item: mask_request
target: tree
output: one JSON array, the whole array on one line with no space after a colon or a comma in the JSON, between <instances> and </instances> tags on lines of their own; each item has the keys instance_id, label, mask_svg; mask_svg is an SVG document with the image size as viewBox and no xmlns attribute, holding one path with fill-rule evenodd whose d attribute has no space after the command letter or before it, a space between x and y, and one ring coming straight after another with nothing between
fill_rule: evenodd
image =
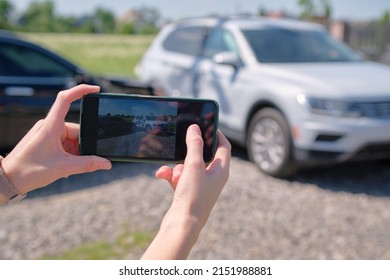
<instances>
[{"instance_id":1,"label":"tree","mask_svg":"<svg viewBox=\"0 0 390 280\"><path fill-rule=\"evenodd\" d=\"M314 11L315 11L313 3L311 0L298 0L298 4L302 9L300 16L300 18L304 19L308 19L309 20L313 17L315 13Z\"/></svg>"},{"instance_id":2,"label":"tree","mask_svg":"<svg viewBox=\"0 0 390 280\"><path fill-rule=\"evenodd\" d=\"M135 34L135 31L134 24L130 22L128 23L119 23L117 27L117 33L122 34Z\"/></svg>"},{"instance_id":3,"label":"tree","mask_svg":"<svg viewBox=\"0 0 390 280\"><path fill-rule=\"evenodd\" d=\"M110 11L100 7L95 10L94 18L94 22L95 32L102 33L113 33L115 29L116 25L115 18L114 14Z\"/></svg>"},{"instance_id":4,"label":"tree","mask_svg":"<svg viewBox=\"0 0 390 280\"><path fill-rule=\"evenodd\" d=\"M384 25L388 25L390 22L390 13L389 11L385 11L382 16L380 20L380 23Z\"/></svg>"},{"instance_id":5,"label":"tree","mask_svg":"<svg viewBox=\"0 0 390 280\"><path fill-rule=\"evenodd\" d=\"M307 20L312 20L316 18L323 18L330 19L331 15L331 6L329 0L320 0L316 1L308 0L298 0L297 3L302 9L300 16L300 18Z\"/></svg>"},{"instance_id":6,"label":"tree","mask_svg":"<svg viewBox=\"0 0 390 280\"><path fill-rule=\"evenodd\" d=\"M267 11L265 7L261 6L258 10L258 15L261 16L267 16Z\"/></svg>"},{"instance_id":7,"label":"tree","mask_svg":"<svg viewBox=\"0 0 390 280\"><path fill-rule=\"evenodd\" d=\"M10 18L14 8L12 4L12 3L7 0L0 0L0 29L10 29L12 25L11 22L11 18Z\"/></svg>"},{"instance_id":8,"label":"tree","mask_svg":"<svg viewBox=\"0 0 390 280\"><path fill-rule=\"evenodd\" d=\"M54 5L53 1L48 0L43 2L32 2L25 12L22 15L19 22L23 29L27 31L42 32L52 32L56 30L54 30L55 24L53 24L55 19L54 12Z\"/></svg>"}]
</instances>

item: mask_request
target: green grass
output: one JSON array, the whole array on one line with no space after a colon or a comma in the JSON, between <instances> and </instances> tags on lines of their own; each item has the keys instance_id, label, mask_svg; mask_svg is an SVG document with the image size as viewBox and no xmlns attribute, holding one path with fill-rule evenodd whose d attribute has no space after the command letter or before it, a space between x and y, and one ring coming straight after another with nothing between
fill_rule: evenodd
<instances>
[{"instance_id":1,"label":"green grass","mask_svg":"<svg viewBox=\"0 0 390 280\"><path fill-rule=\"evenodd\" d=\"M154 39L154 35L112 35L90 34L79 34L23 33L22 36L29 40L39 44L59 54L92 73L97 74L111 74L135 77L134 68L140 60L143 54Z\"/></svg>"},{"instance_id":2,"label":"green grass","mask_svg":"<svg viewBox=\"0 0 390 280\"><path fill-rule=\"evenodd\" d=\"M47 260L113 260L124 259L133 251L139 252L141 254L148 246L152 240L154 235L153 233L145 232L136 232L130 233L125 231L113 241L104 240L93 242L87 242L81 245L66 251L58 255L45 255L40 259Z\"/></svg>"}]
</instances>

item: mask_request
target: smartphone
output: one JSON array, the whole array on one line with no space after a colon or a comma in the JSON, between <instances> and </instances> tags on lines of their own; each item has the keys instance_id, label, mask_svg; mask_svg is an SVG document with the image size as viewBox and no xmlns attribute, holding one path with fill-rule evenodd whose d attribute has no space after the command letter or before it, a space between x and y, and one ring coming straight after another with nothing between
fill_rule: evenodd
<instances>
[{"instance_id":1,"label":"smartphone","mask_svg":"<svg viewBox=\"0 0 390 280\"><path fill-rule=\"evenodd\" d=\"M219 113L218 104L212 100L165 97L142 96L122 94L100 93L85 96L81 101L79 143L79 150L81 155L98 155L114 161L163 162L179 163L184 161L187 151L185 140L187 128L192 124L199 124L204 142L203 156L206 163L212 162L215 154L217 143L218 115Z\"/></svg>"}]
</instances>

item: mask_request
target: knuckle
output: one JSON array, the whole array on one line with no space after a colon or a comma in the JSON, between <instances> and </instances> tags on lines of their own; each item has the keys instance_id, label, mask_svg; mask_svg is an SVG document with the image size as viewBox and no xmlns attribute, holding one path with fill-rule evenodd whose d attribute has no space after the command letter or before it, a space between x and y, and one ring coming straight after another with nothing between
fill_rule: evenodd
<instances>
[{"instance_id":1,"label":"knuckle","mask_svg":"<svg viewBox=\"0 0 390 280\"><path fill-rule=\"evenodd\" d=\"M204 142L203 141L202 137L199 135L197 135L193 137L191 141L198 145L203 145Z\"/></svg>"},{"instance_id":2,"label":"knuckle","mask_svg":"<svg viewBox=\"0 0 390 280\"><path fill-rule=\"evenodd\" d=\"M45 120L43 119L41 119L37 121L35 125L36 128L39 128L43 126Z\"/></svg>"},{"instance_id":3,"label":"knuckle","mask_svg":"<svg viewBox=\"0 0 390 280\"><path fill-rule=\"evenodd\" d=\"M57 102L65 102L67 99L67 90L64 90L60 91L57 95Z\"/></svg>"},{"instance_id":4,"label":"knuckle","mask_svg":"<svg viewBox=\"0 0 390 280\"><path fill-rule=\"evenodd\" d=\"M185 164L190 167L193 168L199 169L200 168L205 168L205 164L202 158L202 157L198 156L200 157L193 158L195 157L187 158Z\"/></svg>"},{"instance_id":5,"label":"knuckle","mask_svg":"<svg viewBox=\"0 0 390 280\"><path fill-rule=\"evenodd\" d=\"M189 138L189 143L187 143L193 147L199 147L199 148L203 147L204 143L202 138L200 137L202 136L195 135L197 136L193 136L190 140Z\"/></svg>"},{"instance_id":6,"label":"knuckle","mask_svg":"<svg viewBox=\"0 0 390 280\"><path fill-rule=\"evenodd\" d=\"M226 146L228 151L231 152L232 148L232 146L230 142L227 142Z\"/></svg>"}]
</instances>

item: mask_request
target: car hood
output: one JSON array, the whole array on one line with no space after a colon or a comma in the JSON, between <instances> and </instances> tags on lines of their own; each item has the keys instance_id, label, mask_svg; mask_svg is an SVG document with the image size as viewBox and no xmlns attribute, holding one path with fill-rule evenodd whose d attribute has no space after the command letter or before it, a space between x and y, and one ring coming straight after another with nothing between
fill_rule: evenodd
<instances>
[{"instance_id":1,"label":"car hood","mask_svg":"<svg viewBox=\"0 0 390 280\"><path fill-rule=\"evenodd\" d=\"M300 92L307 93L314 96L323 96L339 98L369 98L376 97L381 98L386 97L390 99L390 66L372 62L346 62L344 63L310 63L288 64L275 64L261 65L262 72L270 75L280 83L294 87Z\"/></svg>"},{"instance_id":2,"label":"car hood","mask_svg":"<svg viewBox=\"0 0 390 280\"><path fill-rule=\"evenodd\" d=\"M144 82L139 80L121 76L111 75L102 75L98 76L94 76L94 78L101 86L103 91L113 92L120 93L133 93L147 95L153 95L153 89L150 84Z\"/></svg>"}]
</instances>

